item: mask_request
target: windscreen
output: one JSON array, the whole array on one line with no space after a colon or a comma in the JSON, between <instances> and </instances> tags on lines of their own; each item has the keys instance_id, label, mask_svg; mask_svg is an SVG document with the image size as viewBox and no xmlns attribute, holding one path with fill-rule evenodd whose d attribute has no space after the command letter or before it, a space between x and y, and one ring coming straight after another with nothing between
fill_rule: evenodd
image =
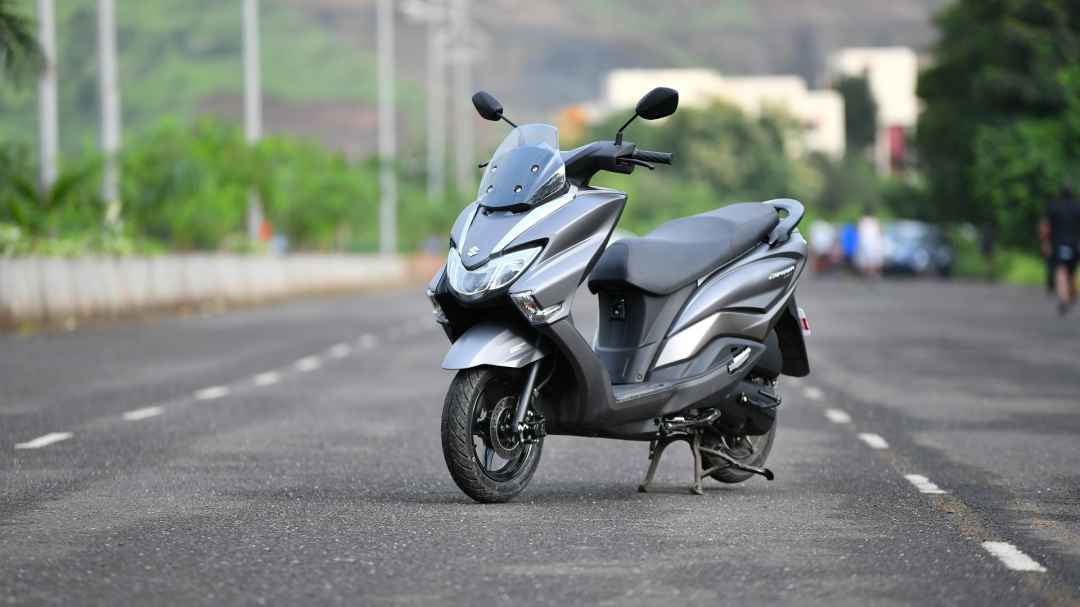
<instances>
[{"instance_id":1,"label":"windscreen","mask_svg":"<svg viewBox=\"0 0 1080 607\"><path fill-rule=\"evenodd\" d=\"M558 144L558 131L554 126L543 124L520 125L511 131L494 153L485 171L478 193L478 202L486 208L531 208L548 201L566 191L567 185L564 166Z\"/></svg>"}]
</instances>

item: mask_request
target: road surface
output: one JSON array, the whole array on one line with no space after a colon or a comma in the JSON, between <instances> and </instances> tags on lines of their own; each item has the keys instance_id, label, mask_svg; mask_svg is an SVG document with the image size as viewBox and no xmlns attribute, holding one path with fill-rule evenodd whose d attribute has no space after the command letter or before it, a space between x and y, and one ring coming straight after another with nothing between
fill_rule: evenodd
<instances>
[{"instance_id":1,"label":"road surface","mask_svg":"<svg viewBox=\"0 0 1080 607\"><path fill-rule=\"evenodd\" d=\"M1041 292L988 286L908 281L869 286L839 279L810 279L800 299L813 321L811 377L785 380L780 432L769 464L779 478L729 486L710 483L705 497L690 496L688 450L674 447L660 468L657 494L635 492L646 467L646 444L549 437L538 472L524 495L507 505L477 505L462 496L447 475L439 444L439 416L449 375L437 368L446 345L418 291L321 299L222 314L77 329L68 333L0 337L0 604L67 604L634 605L638 604L1009 605L1076 604L1080 591L1080 314L1060 323Z\"/></svg>"}]
</instances>

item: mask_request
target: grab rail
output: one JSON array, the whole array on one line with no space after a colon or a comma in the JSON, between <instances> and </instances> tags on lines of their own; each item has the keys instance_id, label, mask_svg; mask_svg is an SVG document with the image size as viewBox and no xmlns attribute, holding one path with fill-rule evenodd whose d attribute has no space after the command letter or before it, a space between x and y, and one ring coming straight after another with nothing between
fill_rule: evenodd
<instances>
[{"instance_id":1,"label":"grab rail","mask_svg":"<svg viewBox=\"0 0 1080 607\"><path fill-rule=\"evenodd\" d=\"M805 208L801 203L793 199L777 199L763 202L775 208L778 212L783 211L787 213L780 221L770 234L768 240L769 247L785 242L789 239L792 232L798 225L802 219L805 213Z\"/></svg>"}]
</instances>

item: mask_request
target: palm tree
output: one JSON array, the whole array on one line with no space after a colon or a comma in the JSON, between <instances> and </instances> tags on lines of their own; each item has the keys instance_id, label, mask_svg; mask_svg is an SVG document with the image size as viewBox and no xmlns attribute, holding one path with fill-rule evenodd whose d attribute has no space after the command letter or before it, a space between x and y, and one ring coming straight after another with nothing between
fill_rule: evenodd
<instances>
[{"instance_id":1,"label":"palm tree","mask_svg":"<svg viewBox=\"0 0 1080 607\"><path fill-rule=\"evenodd\" d=\"M16 78L36 70L40 67L43 56L33 31L33 23L31 19L17 12L13 0L0 0L0 75L9 74Z\"/></svg>"}]
</instances>

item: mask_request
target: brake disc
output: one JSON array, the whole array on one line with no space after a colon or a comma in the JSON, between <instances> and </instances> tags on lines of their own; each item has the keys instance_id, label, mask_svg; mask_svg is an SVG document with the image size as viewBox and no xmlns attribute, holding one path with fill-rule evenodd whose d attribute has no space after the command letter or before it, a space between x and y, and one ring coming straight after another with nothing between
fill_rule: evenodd
<instances>
[{"instance_id":1,"label":"brake disc","mask_svg":"<svg viewBox=\"0 0 1080 607\"><path fill-rule=\"evenodd\" d=\"M500 400L491 411L489 429L489 438L491 446L497 455L505 459L511 459L516 456L521 446L520 435L512 430L513 419L516 407L516 397L507 396Z\"/></svg>"}]
</instances>

